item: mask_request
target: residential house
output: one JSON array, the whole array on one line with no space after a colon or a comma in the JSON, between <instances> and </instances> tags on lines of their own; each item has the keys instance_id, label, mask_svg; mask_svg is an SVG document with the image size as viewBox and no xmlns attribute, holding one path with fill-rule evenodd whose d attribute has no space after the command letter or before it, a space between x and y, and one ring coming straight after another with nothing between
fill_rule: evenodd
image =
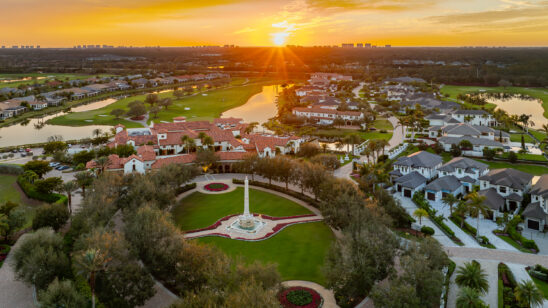
<instances>
[{"instance_id":1,"label":"residential house","mask_svg":"<svg viewBox=\"0 0 548 308\"><path fill-rule=\"evenodd\" d=\"M541 176L540 176L536 182L533 186L530 192L531 198L531 202L525 209L522 213L522 217L524 218L525 226L530 229L542 231L545 229L548 224L548 175L546 174Z\"/></svg>"},{"instance_id":2,"label":"residential house","mask_svg":"<svg viewBox=\"0 0 548 308\"><path fill-rule=\"evenodd\" d=\"M32 110L41 110L48 107L48 103L43 101L32 101L27 103L29 104L29 105Z\"/></svg>"},{"instance_id":3,"label":"residential house","mask_svg":"<svg viewBox=\"0 0 548 308\"><path fill-rule=\"evenodd\" d=\"M314 121L320 125L332 125L335 119L342 119L348 125L352 125L353 123L361 121L364 117L363 113L356 111L340 111L327 108L316 107L312 106L306 107L297 107L293 108L292 113L297 116L301 117L305 117Z\"/></svg>"},{"instance_id":4,"label":"residential house","mask_svg":"<svg viewBox=\"0 0 548 308\"><path fill-rule=\"evenodd\" d=\"M446 195L450 194L456 197L457 196L463 194L463 186L461 183L460 179L453 175L446 175L438 178L426 185L425 190L425 196L427 200L432 201L441 201Z\"/></svg>"},{"instance_id":5,"label":"residential house","mask_svg":"<svg viewBox=\"0 0 548 308\"><path fill-rule=\"evenodd\" d=\"M420 173L416 171L411 172L401 176L394 180L395 190L399 193L404 197L411 198L415 193L424 189L426 185L427 179Z\"/></svg>"},{"instance_id":6,"label":"residential house","mask_svg":"<svg viewBox=\"0 0 548 308\"><path fill-rule=\"evenodd\" d=\"M466 123L474 125L483 126L496 126L496 120L487 111L483 110L457 110L451 114L452 117L462 123Z\"/></svg>"},{"instance_id":7,"label":"residential house","mask_svg":"<svg viewBox=\"0 0 548 308\"><path fill-rule=\"evenodd\" d=\"M488 193L492 195L492 192L487 192L487 190L493 190L500 195L504 199L504 203L496 204L495 208L492 208L494 212L506 212L515 213L518 211L522 204L524 194L531 188L533 176L524 172L509 168L492 170L479 178L480 184L480 194L487 196Z\"/></svg>"},{"instance_id":8,"label":"residential house","mask_svg":"<svg viewBox=\"0 0 548 308\"><path fill-rule=\"evenodd\" d=\"M417 172L428 180L432 179L437 176L437 169L442 166L442 160L441 156L424 151L420 151L409 155L398 158L393 165L394 170L389 173L392 179L398 178L404 175L406 175L412 172Z\"/></svg>"},{"instance_id":9,"label":"residential house","mask_svg":"<svg viewBox=\"0 0 548 308\"><path fill-rule=\"evenodd\" d=\"M486 175L489 171L489 167L488 165L469 158L463 157L456 157L444 164L438 169L438 177L440 178L448 176L454 176L460 181L463 186L463 193L466 194L472 191L474 185L479 184L479 177Z\"/></svg>"}]
</instances>

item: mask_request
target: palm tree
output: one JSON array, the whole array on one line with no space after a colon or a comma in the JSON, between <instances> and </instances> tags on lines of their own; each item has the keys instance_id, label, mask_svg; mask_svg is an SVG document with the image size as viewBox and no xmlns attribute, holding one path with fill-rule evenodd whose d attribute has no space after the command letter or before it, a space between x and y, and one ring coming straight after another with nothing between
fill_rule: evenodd
<instances>
[{"instance_id":1,"label":"palm tree","mask_svg":"<svg viewBox=\"0 0 548 308\"><path fill-rule=\"evenodd\" d=\"M531 279L527 281L523 281L518 284L515 289L515 295L517 300L526 307L532 308L537 306L541 307L544 301L544 297L541 291L537 287Z\"/></svg>"},{"instance_id":2,"label":"palm tree","mask_svg":"<svg viewBox=\"0 0 548 308\"><path fill-rule=\"evenodd\" d=\"M428 217L428 212L424 209L421 208L417 209L413 212L413 216L419 219L419 225L422 225L422 218L424 218Z\"/></svg>"},{"instance_id":3,"label":"palm tree","mask_svg":"<svg viewBox=\"0 0 548 308\"><path fill-rule=\"evenodd\" d=\"M479 224L480 214L484 214L485 215L487 211L487 207L484 204L486 197L478 194L477 192L473 192L469 194L464 198L469 201L468 202L469 209L476 215L477 227L476 225L477 231L476 235L478 238L479 234Z\"/></svg>"},{"instance_id":4,"label":"palm tree","mask_svg":"<svg viewBox=\"0 0 548 308\"><path fill-rule=\"evenodd\" d=\"M548 135L548 126L547 124L543 124L542 127L541 131L545 134Z\"/></svg>"},{"instance_id":5,"label":"palm tree","mask_svg":"<svg viewBox=\"0 0 548 308\"><path fill-rule=\"evenodd\" d=\"M454 281L461 287L468 287L473 289L479 292L484 293L488 291L489 285L487 278L487 275L478 262L474 260L474 261L464 263L463 266L459 266L457 270L457 275Z\"/></svg>"},{"instance_id":6,"label":"palm tree","mask_svg":"<svg viewBox=\"0 0 548 308\"><path fill-rule=\"evenodd\" d=\"M457 298L456 305L457 308L484 308L488 307L482 300L478 291L468 287L461 288Z\"/></svg>"},{"instance_id":7,"label":"palm tree","mask_svg":"<svg viewBox=\"0 0 548 308\"><path fill-rule=\"evenodd\" d=\"M188 144L188 142L190 138L188 135L183 135L181 138L181 142L182 142L187 152L187 154L189 153Z\"/></svg>"},{"instance_id":8,"label":"palm tree","mask_svg":"<svg viewBox=\"0 0 548 308\"><path fill-rule=\"evenodd\" d=\"M103 157L100 157L95 160L94 161L99 168L100 170L101 175L110 162L109 158L105 156L101 156Z\"/></svg>"},{"instance_id":9,"label":"palm tree","mask_svg":"<svg viewBox=\"0 0 548 308\"><path fill-rule=\"evenodd\" d=\"M450 215L454 214L453 213L453 208L454 204L458 203L459 199L457 198L452 194L447 194L446 196L442 198L443 203L448 206L449 206L450 210Z\"/></svg>"},{"instance_id":10,"label":"palm tree","mask_svg":"<svg viewBox=\"0 0 548 308\"><path fill-rule=\"evenodd\" d=\"M469 204L461 200L457 203L457 206L454 211L454 215L459 216L461 219L460 225L461 229L463 228L465 220L466 215L469 211Z\"/></svg>"},{"instance_id":11,"label":"palm tree","mask_svg":"<svg viewBox=\"0 0 548 308\"><path fill-rule=\"evenodd\" d=\"M77 173L74 175L78 184L82 189L82 195L85 199L85 188L90 185L92 184L94 178L92 174L86 171L81 172Z\"/></svg>"},{"instance_id":12,"label":"palm tree","mask_svg":"<svg viewBox=\"0 0 548 308\"><path fill-rule=\"evenodd\" d=\"M382 155L386 154L385 153L385 148L389 146L390 144L387 140L383 139L378 139L377 142L379 147L382 151Z\"/></svg>"},{"instance_id":13,"label":"palm tree","mask_svg":"<svg viewBox=\"0 0 548 308\"><path fill-rule=\"evenodd\" d=\"M67 194L68 199L68 203L69 213L72 214L72 200L71 202L72 193L78 189L79 187L78 182L77 184L76 180L72 180L64 183L61 186L60 191L61 191Z\"/></svg>"},{"instance_id":14,"label":"palm tree","mask_svg":"<svg viewBox=\"0 0 548 308\"><path fill-rule=\"evenodd\" d=\"M215 145L214 144L214 140L209 136L206 136L202 141L202 145L207 147L208 150L211 146Z\"/></svg>"},{"instance_id":15,"label":"palm tree","mask_svg":"<svg viewBox=\"0 0 548 308\"><path fill-rule=\"evenodd\" d=\"M88 278L90 285L92 296L92 308L95 308L95 279L96 273L103 270L110 259L98 249L89 249L82 253L78 255L74 258L75 266L79 274L83 275Z\"/></svg>"},{"instance_id":16,"label":"palm tree","mask_svg":"<svg viewBox=\"0 0 548 308\"><path fill-rule=\"evenodd\" d=\"M101 129L97 128L92 131L92 135L96 137L100 136L102 132Z\"/></svg>"},{"instance_id":17,"label":"palm tree","mask_svg":"<svg viewBox=\"0 0 548 308\"><path fill-rule=\"evenodd\" d=\"M354 155L355 145L361 143L363 139L358 135L356 134L351 134L346 137L345 140L347 143L352 145L352 155Z\"/></svg>"}]
</instances>

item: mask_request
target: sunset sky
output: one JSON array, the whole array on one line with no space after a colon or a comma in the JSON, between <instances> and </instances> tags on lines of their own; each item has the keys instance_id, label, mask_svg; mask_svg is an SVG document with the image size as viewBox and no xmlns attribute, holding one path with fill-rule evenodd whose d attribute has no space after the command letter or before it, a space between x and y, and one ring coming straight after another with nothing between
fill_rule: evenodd
<instances>
[{"instance_id":1,"label":"sunset sky","mask_svg":"<svg viewBox=\"0 0 548 308\"><path fill-rule=\"evenodd\" d=\"M266 46L292 44L301 45L330 45L344 43L370 42L378 45L391 44L397 46L461 46L465 45L548 46L548 0L342 0L177 0L0 0L0 45L40 45L44 47L69 47L80 44L97 44L147 46L179 46L236 44L242 46Z\"/></svg>"}]
</instances>

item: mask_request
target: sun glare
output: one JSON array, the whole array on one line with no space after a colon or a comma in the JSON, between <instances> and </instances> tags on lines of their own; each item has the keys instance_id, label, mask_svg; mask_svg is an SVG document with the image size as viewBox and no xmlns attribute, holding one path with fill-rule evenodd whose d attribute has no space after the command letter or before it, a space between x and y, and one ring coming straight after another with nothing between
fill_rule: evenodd
<instances>
[{"instance_id":1,"label":"sun glare","mask_svg":"<svg viewBox=\"0 0 548 308\"><path fill-rule=\"evenodd\" d=\"M280 32L276 33L273 33L271 34L273 43L277 46L281 46L284 45L289 35L289 33L285 32Z\"/></svg>"}]
</instances>

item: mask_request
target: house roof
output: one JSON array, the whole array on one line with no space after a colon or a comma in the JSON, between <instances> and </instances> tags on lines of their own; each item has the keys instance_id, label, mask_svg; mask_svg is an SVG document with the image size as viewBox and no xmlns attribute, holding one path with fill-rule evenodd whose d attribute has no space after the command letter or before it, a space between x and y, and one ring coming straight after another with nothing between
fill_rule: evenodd
<instances>
[{"instance_id":1,"label":"house roof","mask_svg":"<svg viewBox=\"0 0 548 308\"><path fill-rule=\"evenodd\" d=\"M142 161L152 161L156 159L156 155L154 151L154 147L149 145L145 145L138 148L137 151L138 155L144 160Z\"/></svg>"},{"instance_id":2,"label":"house roof","mask_svg":"<svg viewBox=\"0 0 548 308\"><path fill-rule=\"evenodd\" d=\"M531 195L545 196L548 195L548 174L541 175L531 190Z\"/></svg>"},{"instance_id":3,"label":"house roof","mask_svg":"<svg viewBox=\"0 0 548 308\"><path fill-rule=\"evenodd\" d=\"M187 164L191 163L195 160L196 156L195 152L190 154L188 154L176 156L165 158L159 159L151 165L152 170L153 169L157 169L167 165L174 164Z\"/></svg>"},{"instance_id":4,"label":"house roof","mask_svg":"<svg viewBox=\"0 0 548 308\"><path fill-rule=\"evenodd\" d=\"M459 179L454 176L450 175L451 176L444 176L437 179L428 184L426 187L427 190L438 191L446 191L453 192L457 190L458 188L462 186L461 181L460 183Z\"/></svg>"},{"instance_id":5,"label":"house roof","mask_svg":"<svg viewBox=\"0 0 548 308\"><path fill-rule=\"evenodd\" d=\"M442 128L445 133L450 134L468 136L473 136L480 135L483 133L495 133L495 131L489 127L478 125L473 125L465 123L461 123L455 124L448 125Z\"/></svg>"},{"instance_id":6,"label":"house roof","mask_svg":"<svg viewBox=\"0 0 548 308\"><path fill-rule=\"evenodd\" d=\"M477 182L476 181L475 179L470 177L471 176L465 176L461 178L458 179L462 182L471 183L473 184Z\"/></svg>"},{"instance_id":7,"label":"house roof","mask_svg":"<svg viewBox=\"0 0 548 308\"><path fill-rule=\"evenodd\" d=\"M470 115L481 115L488 114L485 110L481 110L469 109L466 110L462 109L464 110L459 110L455 112L455 114Z\"/></svg>"},{"instance_id":8,"label":"house roof","mask_svg":"<svg viewBox=\"0 0 548 308\"><path fill-rule=\"evenodd\" d=\"M513 201L522 201L523 199L523 197L516 193L512 193L507 196L506 195L506 199Z\"/></svg>"},{"instance_id":9,"label":"house roof","mask_svg":"<svg viewBox=\"0 0 548 308\"><path fill-rule=\"evenodd\" d=\"M491 171L487 174L481 177L480 176L480 180L484 180L489 182L493 185L500 185L510 187L516 189L524 190L527 185L531 182L533 176L527 173L510 168L505 168L503 169L496 169Z\"/></svg>"},{"instance_id":10,"label":"house roof","mask_svg":"<svg viewBox=\"0 0 548 308\"><path fill-rule=\"evenodd\" d=\"M432 168L442 163L442 159L441 156L424 151L421 151L414 153L404 157L400 157L394 164L396 165L400 165L412 167L419 167Z\"/></svg>"},{"instance_id":11,"label":"house roof","mask_svg":"<svg viewBox=\"0 0 548 308\"><path fill-rule=\"evenodd\" d=\"M486 198L484 202L485 206L486 205L493 210L501 210L501 209L505 204L505 199L500 195L497 192L494 188L491 188L487 189L478 191L479 196L485 196Z\"/></svg>"},{"instance_id":12,"label":"house roof","mask_svg":"<svg viewBox=\"0 0 548 308\"><path fill-rule=\"evenodd\" d=\"M391 175L398 176L398 177L403 175L400 171L399 169L396 169L391 171L390 170L389 175Z\"/></svg>"},{"instance_id":13,"label":"house roof","mask_svg":"<svg viewBox=\"0 0 548 308\"><path fill-rule=\"evenodd\" d=\"M458 145L461 141L466 140L470 141L471 144L475 146L487 146L498 147L502 148L503 146L501 143L496 141L484 138L474 138L470 136L463 136L461 137L442 137L437 140L441 143L448 144L454 144Z\"/></svg>"},{"instance_id":14,"label":"house roof","mask_svg":"<svg viewBox=\"0 0 548 308\"><path fill-rule=\"evenodd\" d=\"M414 189L426 183L426 178L416 171L413 171L396 179L395 182L400 184L402 186L408 188Z\"/></svg>"},{"instance_id":15,"label":"house roof","mask_svg":"<svg viewBox=\"0 0 548 308\"><path fill-rule=\"evenodd\" d=\"M539 202L536 202L529 204L525 209L522 214L523 217L527 217L539 219L541 220L546 219L547 215L541 207Z\"/></svg>"},{"instance_id":16,"label":"house roof","mask_svg":"<svg viewBox=\"0 0 548 308\"><path fill-rule=\"evenodd\" d=\"M472 173L472 171L477 170L481 173L486 170L490 167L488 165L469 158L463 157L457 157L452 159L448 162L441 166L438 170L443 171L450 172L454 172L456 168L464 169L468 173Z\"/></svg>"}]
</instances>

